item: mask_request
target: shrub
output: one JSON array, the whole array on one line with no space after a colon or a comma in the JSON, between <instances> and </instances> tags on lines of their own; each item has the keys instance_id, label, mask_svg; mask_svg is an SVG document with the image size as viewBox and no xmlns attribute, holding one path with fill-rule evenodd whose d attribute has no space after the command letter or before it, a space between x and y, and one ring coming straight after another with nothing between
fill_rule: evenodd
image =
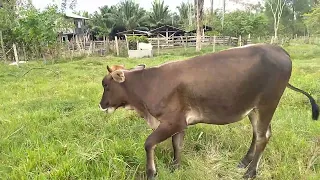
<instances>
[{"instance_id":1,"label":"shrub","mask_svg":"<svg viewBox=\"0 0 320 180\"><path fill-rule=\"evenodd\" d=\"M129 49L132 50L137 50L137 42L149 43L149 41L147 37L145 36L137 36L133 35L135 36L129 36L128 35L127 40L129 44Z\"/></svg>"}]
</instances>

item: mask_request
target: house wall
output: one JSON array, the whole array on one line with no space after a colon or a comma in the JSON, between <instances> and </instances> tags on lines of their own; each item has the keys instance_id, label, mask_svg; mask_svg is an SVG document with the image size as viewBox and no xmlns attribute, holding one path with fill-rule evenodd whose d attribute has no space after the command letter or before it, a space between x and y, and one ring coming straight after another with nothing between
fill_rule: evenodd
<instances>
[{"instance_id":1,"label":"house wall","mask_svg":"<svg viewBox=\"0 0 320 180\"><path fill-rule=\"evenodd\" d=\"M84 34L86 32L87 28L85 22L85 20L81 19L74 19L75 31L76 34Z\"/></svg>"}]
</instances>

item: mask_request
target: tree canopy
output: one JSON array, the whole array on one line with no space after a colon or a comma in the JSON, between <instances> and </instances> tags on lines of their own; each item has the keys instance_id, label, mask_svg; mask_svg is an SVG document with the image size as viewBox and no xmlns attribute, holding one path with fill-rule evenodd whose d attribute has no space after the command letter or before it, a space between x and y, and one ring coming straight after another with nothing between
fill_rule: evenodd
<instances>
[{"instance_id":1,"label":"tree canopy","mask_svg":"<svg viewBox=\"0 0 320 180\"><path fill-rule=\"evenodd\" d=\"M77 13L90 18L86 24L92 34L97 37L103 37L121 30L130 30L134 29L147 30L158 27L165 24L176 26L187 31L196 29L198 23L197 22L195 6L196 1L189 3L183 2L173 10L162 0L155 0L150 2L152 6L151 10L146 10L133 0L123 0L113 6L106 5L101 7L94 13L82 12L76 12L77 0L64 0L58 5L51 5L41 11L33 6L31 0L12 0L8 1L1 1L0 12L0 31L2 31L4 41L7 49L11 47L12 43L20 43L26 45L26 47L36 49L40 52L45 51L45 47L54 46L57 41L57 37L60 29L74 27L73 22L64 18L64 13L66 9L70 9ZM238 10L230 12L224 12L217 8L214 12L210 9L200 9L199 19L201 24L213 27L212 34L220 34L232 36L237 36L241 35L246 38L250 33L251 37L280 35L283 36L292 37L296 35L311 35L320 34L320 8L319 1L315 0L266 0L261 4L250 4L243 0L232 0L244 6L245 10Z\"/></svg>"}]
</instances>

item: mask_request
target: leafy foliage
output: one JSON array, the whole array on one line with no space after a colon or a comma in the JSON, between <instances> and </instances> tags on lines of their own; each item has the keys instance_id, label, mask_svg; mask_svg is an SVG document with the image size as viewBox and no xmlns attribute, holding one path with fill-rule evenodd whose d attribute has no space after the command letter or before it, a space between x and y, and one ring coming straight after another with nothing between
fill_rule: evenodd
<instances>
[{"instance_id":1,"label":"leafy foliage","mask_svg":"<svg viewBox=\"0 0 320 180\"><path fill-rule=\"evenodd\" d=\"M1 21L0 30L5 34L4 41L8 50L14 42L20 46L24 46L26 50L35 56L39 57L49 49L55 47L58 41L58 32L65 28L71 27L72 23L65 20L56 5L49 6L41 12L28 4L24 4L24 6L17 6L17 2L6 2L0 10L0 17ZM14 9L19 9L19 14L15 13Z\"/></svg>"},{"instance_id":2,"label":"leafy foliage","mask_svg":"<svg viewBox=\"0 0 320 180\"><path fill-rule=\"evenodd\" d=\"M99 37L107 36L111 31L115 23L112 20L110 16L115 13L116 13L116 7L114 6L109 7L109 6L105 5L107 6L100 7L98 13L97 11L90 17L91 19L88 24L89 29L91 29L91 32L95 35Z\"/></svg>"},{"instance_id":3,"label":"leafy foliage","mask_svg":"<svg viewBox=\"0 0 320 180\"><path fill-rule=\"evenodd\" d=\"M238 10L231 13L226 14L225 17L225 29L224 33L229 35L238 37L239 35L244 36L246 36L250 34L258 36L263 34L261 33L265 32L263 30L266 26L267 25L267 21L265 16L261 14L253 16L248 12Z\"/></svg>"},{"instance_id":4,"label":"leafy foliage","mask_svg":"<svg viewBox=\"0 0 320 180\"><path fill-rule=\"evenodd\" d=\"M320 5L317 5L317 6L313 8L311 12L304 15L305 19L305 21L304 21L308 28L310 32L314 33L315 34L320 34Z\"/></svg>"},{"instance_id":5,"label":"leafy foliage","mask_svg":"<svg viewBox=\"0 0 320 180\"><path fill-rule=\"evenodd\" d=\"M119 3L113 11L112 13L108 13L110 17L110 19L113 23L113 26L118 25L124 26L127 29L133 29L139 26L143 26L148 24L147 23L148 18L146 14L146 11L137 4L131 0L124 0Z\"/></svg>"},{"instance_id":6,"label":"leafy foliage","mask_svg":"<svg viewBox=\"0 0 320 180\"><path fill-rule=\"evenodd\" d=\"M184 28L190 30L190 29L192 26L193 21L195 20L194 13L194 6L195 5L183 2L180 4L181 5L176 7L178 10L180 19L179 20L179 25Z\"/></svg>"},{"instance_id":7,"label":"leafy foliage","mask_svg":"<svg viewBox=\"0 0 320 180\"><path fill-rule=\"evenodd\" d=\"M169 11L169 6L164 4L164 1L162 0L161 2L158 0L154 0L152 3L152 12L151 10L149 17L150 15L150 25L155 26L166 24L168 24L170 22Z\"/></svg>"},{"instance_id":8,"label":"leafy foliage","mask_svg":"<svg viewBox=\"0 0 320 180\"><path fill-rule=\"evenodd\" d=\"M137 42L148 43L149 43L149 41L147 37L145 36L137 36L133 35L135 36L128 36L127 38L129 45L129 49L132 50L136 50L137 48Z\"/></svg>"},{"instance_id":9,"label":"leafy foliage","mask_svg":"<svg viewBox=\"0 0 320 180\"><path fill-rule=\"evenodd\" d=\"M74 27L73 22L67 20L63 18L63 13L68 9L73 9L75 13L89 18L90 20L86 22L92 36L96 39L101 39L109 36L109 39L121 31L125 30L138 29L147 31L155 27L166 24L176 26L187 31L194 31L197 27L195 6L196 0L190 2L182 2L177 8L177 13L170 11L169 6L165 4L163 0L156 0L152 1L152 8L149 12L139 6L139 4L133 0L123 0L113 6L101 6L98 11L92 13L75 11L77 0L62 0L58 6L50 6L42 11L35 9L32 5L30 0L12 0L8 1L1 1L0 16L0 31L2 31L6 51L10 50L14 42L19 46L25 46L27 51L39 57L48 50L52 48L56 48L59 32L66 28ZM249 3L244 0L231 0L245 7L245 10L240 10L224 13L218 9L213 12L200 8L200 16L199 27L201 30L202 24L213 27L212 32L206 32L206 35L220 35L237 36L241 35L244 37L250 34L255 37L271 36L274 31L274 17L271 7L275 8L277 0L268 0L264 2L273 2L272 6L260 3L256 4ZM282 36L290 36L311 34L319 34L319 1L313 0L278 0L283 2L283 10L279 20L278 33ZM199 1L200 7L202 7L202 1Z\"/></svg>"}]
</instances>

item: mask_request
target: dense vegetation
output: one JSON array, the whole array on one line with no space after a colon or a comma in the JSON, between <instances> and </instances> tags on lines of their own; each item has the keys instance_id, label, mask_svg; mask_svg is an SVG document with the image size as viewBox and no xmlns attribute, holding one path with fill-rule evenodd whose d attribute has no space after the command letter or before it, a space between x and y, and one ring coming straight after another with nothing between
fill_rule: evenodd
<instances>
[{"instance_id":1,"label":"dense vegetation","mask_svg":"<svg viewBox=\"0 0 320 180\"><path fill-rule=\"evenodd\" d=\"M320 33L320 10L319 1L313 0L265 0L260 4L249 4L242 0L232 0L242 5L246 9L229 12L225 12L218 9L214 11L211 8L202 10L203 6L199 6L201 15L199 20L202 24L210 26L214 28L212 32L205 32L208 34L236 36L242 35L244 38L250 34L253 37L262 37L276 35L289 37L307 35L316 35ZM10 52L7 54L13 56L11 49L14 42L23 50L29 52L29 56L42 57L46 52L53 51L59 55L59 49L57 38L58 32L65 28L74 26L72 22L66 21L63 17L63 13L68 9L76 9L77 0L63 0L60 5L51 5L42 11L35 9L30 0L10 0L8 1L1 1L0 12L0 32L2 32L5 49L1 51ZM112 6L105 5L92 14L85 12L75 12L84 16L90 17L88 24L91 33L98 39L116 32L120 29L124 30L135 29L145 30L165 24L168 24L180 27L186 30L192 30L196 29L197 20L195 14L197 12L194 4L182 3L176 8L177 13L169 10L168 6L161 0L156 0L152 1L152 9L148 11L142 8L138 4L131 0L123 0L116 5ZM199 4L203 4L203 0L199 0Z\"/></svg>"},{"instance_id":2,"label":"dense vegetation","mask_svg":"<svg viewBox=\"0 0 320 180\"><path fill-rule=\"evenodd\" d=\"M152 131L147 126L146 122L132 111L119 110L112 115L101 112L98 107L102 92L101 81L106 72L106 64L124 64L129 68L141 63L152 66L171 60L181 59L197 55L194 48L185 50L181 49L168 50L158 57L147 59L129 59L116 57L98 58L87 58L79 61L67 62L60 61L52 65L44 65L35 61L27 64L21 64L20 69L0 63L0 100L0 179L110 179L114 180L135 179L142 179L145 175L145 158L144 141ZM248 118L243 121L223 126L219 126L199 124L188 128L182 156L182 166L180 170L171 173L169 164L172 158L172 148L170 139L157 146L155 153L159 180L166 180L170 179L179 180L240 179L245 171L235 168L238 162L246 152L251 141L252 129ZM320 179L319 139L320 125L318 121L311 120L311 109L307 98L301 94L287 88L272 121L273 135L263 155L259 168L258 179ZM292 45L286 47L293 59L293 72L290 82L312 94L318 101L320 92L320 47L315 45ZM211 48L204 48L201 53L211 52ZM45 69L29 70L35 67L41 67Z\"/></svg>"}]
</instances>

